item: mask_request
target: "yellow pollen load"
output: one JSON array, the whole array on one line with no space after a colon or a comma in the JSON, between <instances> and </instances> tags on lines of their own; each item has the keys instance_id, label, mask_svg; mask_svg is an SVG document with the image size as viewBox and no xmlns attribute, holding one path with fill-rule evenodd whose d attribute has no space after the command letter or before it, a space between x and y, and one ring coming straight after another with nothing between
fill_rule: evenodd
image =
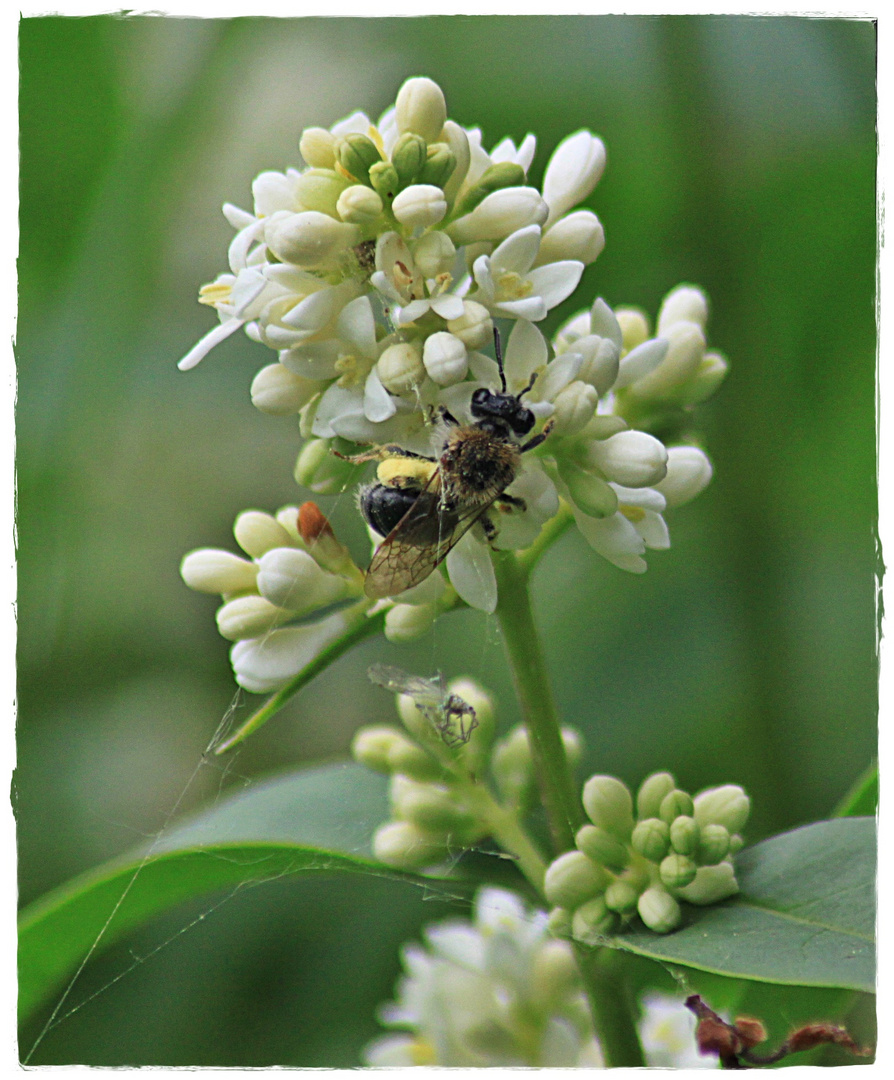
<instances>
[{"instance_id":1,"label":"yellow pollen load","mask_svg":"<svg viewBox=\"0 0 894 1080\"><path fill-rule=\"evenodd\" d=\"M533 286L531 282L514 271L508 271L499 275L495 283L498 300L504 301L522 299L527 298L533 291Z\"/></svg>"},{"instance_id":2,"label":"yellow pollen load","mask_svg":"<svg viewBox=\"0 0 894 1080\"><path fill-rule=\"evenodd\" d=\"M642 521L646 515L646 511L641 507L628 504L621 504L618 508L624 516L630 521L635 524Z\"/></svg>"},{"instance_id":3,"label":"yellow pollen load","mask_svg":"<svg viewBox=\"0 0 894 1080\"><path fill-rule=\"evenodd\" d=\"M199 291L199 303L211 306L230 303L232 294L232 288L230 284L218 282L212 282L202 286Z\"/></svg>"},{"instance_id":4,"label":"yellow pollen load","mask_svg":"<svg viewBox=\"0 0 894 1080\"><path fill-rule=\"evenodd\" d=\"M377 469L377 477L380 482L393 487L407 486L408 482L416 486L425 486L431 478L437 467L437 463L421 459L393 457L380 462Z\"/></svg>"}]
</instances>

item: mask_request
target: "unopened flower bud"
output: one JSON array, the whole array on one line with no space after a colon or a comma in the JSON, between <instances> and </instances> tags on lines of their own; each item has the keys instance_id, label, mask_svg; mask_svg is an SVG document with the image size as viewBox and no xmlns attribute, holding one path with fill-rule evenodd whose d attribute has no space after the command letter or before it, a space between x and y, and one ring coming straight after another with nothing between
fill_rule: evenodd
<instances>
[{"instance_id":1,"label":"unopened flower bud","mask_svg":"<svg viewBox=\"0 0 894 1080\"><path fill-rule=\"evenodd\" d=\"M581 202L592 192L604 169L606 157L603 142L588 131L580 131L564 139L555 150L546 168L543 184L543 195L550 209L549 224L555 221Z\"/></svg>"},{"instance_id":2,"label":"unopened flower bud","mask_svg":"<svg viewBox=\"0 0 894 1080\"><path fill-rule=\"evenodd\" d=\"M567 726L563 726L560 730L560 735L568 764L573 770L579 762L583 752L583 741L580 733L576 730Z\"/></svg>"},{"instance_id":3,"label":"unopened flower bud","mask_svg":"<svg viewBox=\"0 0 894 1080\"><path fill-rule=\"evenodd\" d=\"M316 211L335 219L338 200L348 185L348 181L330 169L312 169L301 175L297 180L295 186L295 195L301 208L306 211Z\"/></svg>"},{"instance_id":4,"label":"unopened flower bud","mask_svg":"<svg viewBox=\"0 0 894 1080\"><path fill-rule=\"evenodd\" d=\"M675 778L668 772L651 774L641 785L637 794L637 812L640 819L649 818L656 818L659 814L661 803L665 796L676 788Z\"/></svg>"},{"instance_id":5,"label":"unopened flower bud","mask_svg":"<svg viewBox=\"0 0 894 1080\"><path fill-rule=\"evenodd\" d=\"M442 834L456 838L457 834L465 836L474 830L476 823L474 816L448 792L434 784L413 782L402 786L393 801L395 814L403 820L410 821L422 830L434 834Z\"/></svg>"},{"instance_id":6,"label":"unopened flower bud","mask_svg":"<svg viewBox=\"0 0 894 1080\"><path fill-rule=\"evenodd\" d=\"M493 341L493 323L489 310L475 301L463 300L463 313L460 317L447 321L447 330L462 341L466 345L467 349L476 350L481 348Z\"/></svg>"},{"instance_id":7,"label":"unopened flower bud","mask_svg":"<svg viewBox=\"0 0 894 1080\"><path fill-rule=\"evenodd\" d=\"M413 245L413 256L417 267L425 278L435 278L444 273L449 273L452 269L456 254L456 249L454 244L444 232L436 230L425 234Z\"/></svg>"},{"instance_id":8,"label":"unopened flower bud","mask_svg":"<svg viewBox=\"0 0 894 1080\"><path fill-rule=\"evenodd\" d=\"M370 223L380 216L383 210L383 202L380 196L373 190L365 185L360 184L350 186L341 193L336 204L336 210L342 221L358 225L364 225Z\"/></svg>"},{"instance_id":9,"label":"unopened flower bud","mask_svg":"<svg viewBox=\"0 0 894 1080\"><path fill-rule=\"evenodd\" d=\"M572 921L572 932L574 939L586 945L595 946L615 929L616 921L614 912L610 911L604 897L598 896L580 905L574 913Z\"/></svg>"},{"instance_id":10,"label":"unopened flower bud","mask_svg":"<svg viewBox=\"0 0 894 1080\"><path fill-rule=\"evenodd\" d=\"M277 606L299 614L305 614L344 599L347 594L346 581L323 570L312 556L306 552L292 547L270 549L259 561L258 588L262 596Z\"/></svg>"},{"instance_id":11,"label":"unopened flower bud","mask_svg":"<svg viewBox=\"0 0 894 1080\"><path fill-rule=\"evenodd\" d=\"M440 765L420 746L403 736L400 741L396 742L390 747L387 758L387 764L389 771L406 776L417 782L427 782L439 780L443 771Z\"/></svg>"},{"instance_id":12,"label":"unopened flower bud","mask_svg":"<svg viewBox=\"0 0 894 1080\"><path fill-rule=\"evenodd\" d=\"M627 487L637 488L650 486L665 477L667 463L667 451L659 440L643 431L627 430L605 439L592 442L587 450L587 463L601 470L607 479Z\"/></svg>"},{"instance_id":13,"label":"unopened flower bud","mask_svg":"<svg viewBox=\"0 0 894 1080\"><path fill-rule=\"evenodd\" d=\"M670 823L670 835L671 845L675 853L687 856L693 857L698 849L700 832L699 827L693 817L686 815L680 815Z\"/></svg>"},{"instance_id":14,"label":"unopened flower bud","mask_svg":"<svg viewBox=\"0 0 894 1080\"><path fill-rule=\"evenodd\" d=\"M398 93L395 104L395 116L398 132L412 132L420 136L428 143L437 142L447 118L446 104L443 91L433 80L423 77L414 77L404 82Z\"/></svg>"},{"instance_id":15,"label":"unopened flower bud","mask_svg":"<svg viewBox=\"0 0 894 1080\"><path fill-rule=\"evenodd\" d=\"M439 142L431 144L427 147L426 161L421 171L419 178L420 182L426 184L433 184L442 190L457 166L456 158L447 143Z\"/></svg>"},{"instance_id":16,"label":"unopened flower bud","mask_svg":"<svg viewBox=\"0 0 894 1080\"><path fill-rule=\"evenodd\" d=\"M500 162L489 166L474 185L464 192L462 197L456 208L457 216L469 214L473 210L490 194L508 187L517 187L524 184L525 178L524 170L520 165L510 162Z\"/></svg>"},{"instance_id":17,"label":"unopened flower bud","mask_svg":"<svg viewBox=\"0 0 894 1080\"><path fill-rule=\"evenodd\" d=\"M288 547L292 545L292 538L288 532L272 515L259 511L250 510L240 514L234 524L234 535L239 545L255 560L274 548Z\"/></svg>"},{"instance_id":18,"label":"unopened flower bud","mask_svg":"<svg viewBox=\"0 0 894 1080\"><path fill-rule=\"evenodd\" d=\"M391 154L392 164L396 170L400 187L404 188L415 183L425 164L427 155L425 140L416 134L407 132L400 137L394 147Z\"/></svg>"},{"instance_id":19,"label":"unopened flower bud","mask_svg":"<svg viewBox=\"0 0 894 1080\"><path fill-rule=\"evenodd\" d=\"M375 143L367 136L356 132L343 137L339 145L338 154L340 164L345 171L358 182L365 183L369 178L370 168L383 160Z\"/></svg>"},{"instance_id":20,"label":"unopened flower bud","mask_svg":"<svg viewBox=\"0 0 894 1080\"><path fill-rule=\"evenodd\" d=\"M697 373L705 353L705 339L702 327L693 322L677 322L670 326L661 336L668 341L668 350L664 359L652 372L632 384L629 391L638 399L673 400L678 391Z\"/></svg>"},{"instance_id":21,"label":"unopened flower bud","mask_svg":"<svg viewBox=\"0 0 894 1080\"><path fill-rule=\"evenodd\" d=\"M426 372L419 343L415 341L397 343L386 348L378 359L376 368L383 386L393 394L407 394L424 380Z\"/></svg>"},{"instance_id":22,"label":"unopened flower bud","mask_svg":"<svg viewBox=\"0 0 894 1080\"><path fill-rule=\"evenodd\" d=\"M409 228L426 228L441 221L447 212L447 203L440 188L426 184L412 184L404 189L394 200L392 210L396 219Z\"/></svg>"},{"instance_id":23,"label":"unopened flower bud","mask_svg":"<svg viewBox=\"0 0 894 1080\"><path fill-rule=\"evenodd\" d=\"M451 333L442 331L430 335L426 338L423 353L423 361L425 369L434 382L441 386L449 386L463 380L468 370L468 355L464 342Z\"/></svg>"},{"instance_id":24,"label":"unopened flower bud","mask_svg":"<svg viewBox=\"0 0 894 1080\"><path fill-rule=\"evenodd\" d=\"M384 725L376 726L370 725L359 729L355 734L350 747L352 757L361 764L378 772L389 774L392 770L389 760L389 753L394 746L403 743L409 744L409 740L396 728Z\"/></svg>"},{"instance_id":25,"label":"unopened flower bud","mask_svg":"<svg viewBox=\"0 0 894 1080\"><path fill-rule=\"evenodd\" d=\"M336 159L336 138L328 130L318 127L313 127L303 130L299 143L299 150L306 163L312 167L333 169Z\"/></svg>"},{"instance_id":26,"label":"unopened flower bud","mask_svg":"<svg viewBox=\"0 0 894 1080\"><path fill-rule=\"evenodd\" d=\"M298 484L318 494L339 494L351 483L357 467L351 463L338 458L330 452L331 440L311 438L305 442L298 456L294 472L294 477Z\"/></svg>"},{"instance_id":27,"label":"unopened flower bud","mask_svg":"<svg viewBox=\"0 0 894 1080\"><path fill-rule=\"evenodd\" d=\"M356 226L344 224L325 214L313 210L296 214L277 212L266 222L265 237L270 250L283 261L304 267L315 267L329 260L341 251L356 243L359 237Z\"/></svg>"},{"instance_id":28,"label":"unopened flower bud","mask_svg":"<svg viewBox=\"0 0 894 1080\"><path fill-rule=\"evenodd\" d=\"M716 352L709 352L704 355L694 375L685 385L681 387L677 396L682 405L693 405L702 403L713 395L725 378L728 370L728 364L724 356Z\"/></svg>"},{"instance_id":29,"label":"unopened flower bud","mask_svg":"<svg viewBox=\"0 0 894 1080\"><path fill-rule=\"evenodd\" d=\"M548 867L544 882L544 891L550 905L574 909L604 890L611 880L610 874L580 851L569 851L561 855Z\"/></svg>"},{"instance_id":30,"label":"unopened flower bud","mask_svg":"<svg viewBox=\"0 0 894 1080\"><path fill-rule=\"evenodd\" d=\"M577 507L588 515L597 518L610 517L618 510L618 497L614 489L604 480L575 466L573 462L561 461L559 468L561 477L568 487L570 496Z\"/></svg>"},{"instance_id":31,"label":"unopened flower bud","mask_svg":"<svg viewBox=\"0 0 894 1080\"><path fill-rule=\"evenodd\" d=\"M397 171L390 162L378 162L369 169L369 182L376 193L387 203L391 202L400 189L400 180Z\"/></svg>"},{"instance_id":32,"label":"unopened flower bud","mask_svg":"<svg viewBox=\"0 0 894 1080\"><path fill-rule=\"evenodd\" d=\"M257 568L254 564L228 551L205 548L190 552L182 560L180 571L182 577L187 586L197 591L212 594L230 594L254 590L256 586Z\"/></svg>"},{"instance_id":33,"label":"unopened flower bud","mask_svg":"<svg viewBox=\"0 0 894 1080\"><path fill-rule=\"evenodd\" d=\"M640 896L637 903L637 909L642 920L647 927L657 933L667 933L675 929L680 923L682 914L678 903L666 890L658 886L654 886L645 890Z\"/></svg>"},{"instance_id":34,"label":"unopened flower bud","mask_svg":"<svg viewBox=\"0 0 894 1080\"><path fill-rule=\"evenodd\" d=\"M275 363L262 368L256 375L251 385L251 399L256 408L269 415L281 416L292 415L298 412L326 387L325 382L308 379L295 374L280 363Z\"/></svg>"},{"instance_id":35,"label":"unopened flower bud","mask_svg":"<svg viewBox=\"0 0 894 1080\"><path fill-rule=\"evenodd\" d=\"M547 939L539 948L533 958L531 977L532 997L547 1008L559 1008L572 995L576 994L580 977L573 953L565 942Z\"/></svg>"},{"instance_id":36,"label":"unopened flower bud","mask_svg":"<svg viewBox=\"0 0 894 1080\"><path fill-rule=\"evenodd\" d=\"M623 339L623 349L628 352L645 342L650 337L649 322L644 312L636 308L617 308L614 314L622 331Z\"/></svg>"},{"instance_id":37,"label":"unopened flower bud","mask_svg":"<svg viewBox=\"0 0 894 1080\"><path fill-rule=\"evenodd\" d=\"M689 794L679 789L674 789L662 799L659 809L659 817L669 825L680 815L693 816L693 801Z\"/></svg>"},{"instance_id":38,"label":"unopened flower bud","mask_svg":"<svg viewBox=\"0 0 894 1080\"><path fill-rule=\"evenodd\" d=\"M700 494L711 480L713 471L709 459L699 448L691 446L677 446L668 449L667 475L654 486L665 497L668 507L675 507L686 504Z\"/></svg>"},{"instance_id":39,"label":"unopened flower bud","mask_svg":"<svg viewBox=\"0 0 894 1080\"><path fill-rule=\"evenodd\" d=\"M426 604L403 604L399 603L386 612L384 630L386 639L393 643L404 643L416 640L428 633L434 623L437 613L434 605Z\"/></svg>"},{"instance_id":40,"label":"unopened flower bud","mask_svg":"<svg viewBox=\"0 0 894 1080\"><path fill-rule=\"evenodd\" d=\"M652 862L658 863L665 857L668 852L670 844L669 824L654 816L640 821L636 824L631 837L631 847L640 855Z\"/></svg>"},{"instance_id":41,"label":"unopened flower bud","mask_svg":"<svg viewBox=\"0 0 894 1080\"><path fill-rule=\"evenodd\" d=\"M688 902L698 905L706 905L713 904L734 895L739 891L733 867L729 862L720 862L719 864L699 867L695 876L691 882L677 890L679 896Z\"/></svg>"},{"instance_id":42,"label":"unopened flower bud","mask_svg":"<svg viewBox=\"0 0 894 1080\"><path fill-rule=\"evenodd\" d=\"M577 848L595 861L613 869L621 869L628 864L630 857L628 848L613 835L595 825L585 825L578 830L575 841Z\"/></svg>"},{"instance_id":43,"label":"unopened flower bud","mask_svg":"<svg viewBox=\"0 0 894 1080\"><path fill-rule=\"evenodd\" d=\"M560 907L555 907L550 912L548 918L547 926L550 933L554 938L561 939L570 939L573 933L572 924L572 912Z\"/></svg>"},{"instance_id":44,"label":"unopened flower bud","mask_svg":"<svg viewBox=\"0 0 894 1080\"><path fill-rule=\"evenodd\" d=\"M543 237L538 255L534 265L539 266L562 260L576 260L588 265L595 261L605 247L605 236L603 227L594 213L588 210L581 210L566 216L559 220L546 231Z\"/></svg>"},{"instance_id":45,"label":"unopened flower bud","mask_svg":"<svg viewBox=\"0 0 894 1080\"><path fill-rule=\"evenodd\" d=\"M730 839L729 850L728 854L732 856L738 853L744 846L744 841L740 834L731 834Z\"/></svg>"},{"instance_id":46,"label":"unopened flower bud","mask_svg":"<svg viewBox=\"0 0 894 1080\"><path fill-rule=\"evenodd\" d=\"M730 833L738 833L748 820L751 805L749 797L739 785L724 785L703 791L696 796L694 815L699 824L722 824Z\"/></svg>"},{"instance_id":47,"label":"unopened flower bud","mask_svg":"<svg viewBox=\"0 0 894 1080\"><path fill-rule=\"evenodd\" d=\"M729 850L730 844L730 835L727 829L722 825L709 823L700 827L699 842L697 852L697 858L700 865L711 866L715 865L725 858Z\"/></svg>"},{"instance_id":48,"label":"unopened flower bud","mask_svg":"<svg viewBox=\"0 0 894 1080\"><path fill-rule=\"evenodd\" d=\"M495 743L491 756L491 768L501 794L507 801L518 803L524 800L531 791L534 777L532 756L526 730L523 726L518 725L511 730L508 735Z\"/></svg>"},{"instance_id":49,"label":"unopened flower bud","mask_svg":"<svg viewBox=\"0 0 894 1080\"><path fill-rule=\"evenodd\" d=\"M288 506L278 509L275 515L275 519L287 533L291 542L299 546L303 546L303 542L298 531L297 523L299 510L297 506ZM283 546L276 543L274 546Z\"/></svg>"},{"instance_id":50,"label":"unopened flower bud","mask_svg":"<svg viewBox=\"0 0 894 1080\"><path fill-rule=\"evenodd\" d=\"M694 879L698 868L694 861L688 857L674 852L666 856L662 861L659 868L662 883L668 888L677 889L689 884Z\"/></svg>"},{"instance_id":51,"label":"unopened flower bud","mask_svg":"<svg viewBox=\"0 0 894 1080\"><path fill-rule=\"evenodd\" d=\"M585 783L583 791L583 806L591 821L623 841L628 841L634 825L632 809L633 805L631 793L625 784L617 778L603 775L594 775Z\"/></svg>"},{"instance_id":52,"label":"unopened flower bud","mask_svg":"<svg viewBox=\"0 0 894 1080\"><path fill-rule=\"evenodd\" d=\"M411 823L404 821L394 821L386 824L377 829L373 838L373 849L375 857L384 864L399 869L414 870L433 865L446 856L447 848L442 838L430 836Z\"/></svg>"},{"instance_id":53,"label":"unopened flower bud","mask_svg":"<svg viewBox=\"0 0 894 1080\"><path fill-rule=\"evenodd\" d=\"M257 595L246 595L230 600L217 611L216 619L219 632L226 640L237 641L258 637L295 617L295 611L285 610L273 604L264 597Z\"/></svg>"},{"instance_id":54,"label":"unopened flower bud","mask_svg":"<svg viewBox=\"0 0 894 1080\"><path fill-rule=\"evenodd\" d=\"M558 436L570 436L579 433L594 415L600 396L594 387L583 381L575 380L558 393L554 401L555 411L553 415L554 433Z\"/></svg>"},{"instance_id":55,"label":"unopened flower bud","mask_svg":"<svg viewBox=\"0 0 894 1080\"><path fill-rule=\"evenodd\" d=\"M636 910L639 893L628 881L619 880L612 883L607 889L605 895L606 906L611 910L623 915L631 914Z\"/></svg>"},{"instance_id":56,"label":"unopened flower bud","mask_svg":"<svg viewBox=\"0 0 894 1080\"><path fill-rule=\"evenodd\" d=\"M449 148L456 160L456 166L449 179L442 186L449 203L452 205L467 175L471 159L471 151L467 134L461 126L453 121L447 119L441 134L441 139Z\"/></svg>"},{"instance_id":57,"label":"unopened flower bud","mask_svg":"<svg viewBox=\"0 0 894 1080\"><path fill-rule=\"evenodd\" d=\"M347 547L336 538L330 522L315 503L308 501L301 505L298 515L298 527L301 538L308 551L324 570L334 574L352 577L358 572Z\"/></svg>"},{"instance_id":58,"label":"unopened flower bud","mask_svg":"<svg viewBox=\"0 0 894 1080\"><path fill-rule=\"evenodd\" d=\"M548 207L536 189L522 186L504 188L487 195L473 211L459 218L449 226L448 232L455 243L464 244L487 240L499 240L531 224L542 224L548 213Z\"/></svg>"},{"instance_id":59,"label":"unopened flower bud","mask_svg":"<svg viewBox=\"0 0 894 1080\"><path fill-rule=\"evenodd\" d=\"M707 297L701 289L688 285L681 285L674 289L664 298L659 312L657 324L657 334L662 337L675 324L681 322L694 322L704 329L708 315L708 306Z\"/></svg>"}]
</instances>

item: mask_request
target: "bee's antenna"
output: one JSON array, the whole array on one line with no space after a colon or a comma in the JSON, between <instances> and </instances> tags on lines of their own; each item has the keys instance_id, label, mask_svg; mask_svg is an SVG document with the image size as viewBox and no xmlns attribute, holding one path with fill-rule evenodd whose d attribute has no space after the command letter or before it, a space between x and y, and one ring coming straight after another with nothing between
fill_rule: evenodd
<instances>
[{"instance_id":1,"label":"bee's antenna","mask_svg":"<svg viewBox=\"0 0 894 1080\"><path fill-rule=\"evenodd\" d=\"M538 377L539 371L535 370L532 374L527 385L517 396L518 400L519 400L532 389Z\"/></svg>"},{"instance_id":2,"label":"bee's antenna","mask_svg":"<svg viewBox=\"0 0 894 1080\"><path fill-rule=\"evenodd\" d=\"M501 382L501 388L503 393L507 393L507 388L504 370L501 343L499 332L496 326L494 326L494 336L495 352L500 374Z\"/></svg>"}]
</instances>

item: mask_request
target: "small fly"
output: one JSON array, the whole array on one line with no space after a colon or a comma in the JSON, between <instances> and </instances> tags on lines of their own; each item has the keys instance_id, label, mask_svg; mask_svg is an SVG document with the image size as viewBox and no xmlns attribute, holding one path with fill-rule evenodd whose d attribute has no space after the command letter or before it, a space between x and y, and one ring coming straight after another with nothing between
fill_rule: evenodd
<instances>
[{"instance_id":1,"label":"small fly","mask_svg":"<svg viewBox=\"0 0 894 1080\"><path fill-rule=\"evenodd\" d=\"M368 669L368 676L372 682L388 690L411 697L417 708L431 724L448 747L453 748L467 743L478 724L475 710L458 695L448 692L440 674L434 679L427 679L407 673L397 667L376 663Z\"/></svg>"}]
</instances>

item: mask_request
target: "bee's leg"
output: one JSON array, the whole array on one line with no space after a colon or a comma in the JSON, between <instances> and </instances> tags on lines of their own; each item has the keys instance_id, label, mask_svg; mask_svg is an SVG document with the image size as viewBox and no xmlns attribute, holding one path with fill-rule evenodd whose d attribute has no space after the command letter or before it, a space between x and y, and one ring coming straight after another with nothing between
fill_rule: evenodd
<instances>
[{"instance_id":1,"label":"bee's leg","mask_svg":"<svg viewBox=\"0 0 894 1080\"><path fill-rule=\"evenodd\" d=\"M371 461L382 461L392 458L406 458L430 461L434 461L434 458L409 451L395 444L388 444L381 446L377 446L362 454L351 456L344 455L335 450L331 451L334 456L353 464L359 464Z\"/></svg>"},{"instance_id":2,"label":"bee's leg","mask_svg":"<svg viewBox=\"0 0 894 1080\"><path fill-rule=\"evenodd\" d=\"M479 519L481 525L485 533L485 536L488 542L492 541L497 535L498 531L493 522L487 513L484 513Z\"/></svg>"},{"instance_id":3,"label":"bee's leg","mask_svg":"<svg viewBox=\"0 0 894 1080\"><path fill-rule=\"evenodd\" d=\"M441 420L453 426L460 426L460 422L442 405L438 406L437 414Z\"/></svg>"},{"instance_id":4,"label":"bee's leg","mask_svg":"<svg viewBox=\"0 0 894 1080\"><path fill-rule=\"evenodd\" d=\"M523 453L527 451L535 448L544 442L550 433L554 425L554 421L550 420L545 426L542 432L529 440L519 448L519 452Z\"/></svg>"},{"instance_id":5,"label":"bee's leg","mask_svg":"<svg viewBox=\"0 0 894 1080\"><path fill-rule=\"evenodd\" d=\"M510 495L504 492L498 497L496 501L501 504L514 508L522 512L526 511L527 507L525 500L515 496Z\"/></svg>"}]
</instances>

